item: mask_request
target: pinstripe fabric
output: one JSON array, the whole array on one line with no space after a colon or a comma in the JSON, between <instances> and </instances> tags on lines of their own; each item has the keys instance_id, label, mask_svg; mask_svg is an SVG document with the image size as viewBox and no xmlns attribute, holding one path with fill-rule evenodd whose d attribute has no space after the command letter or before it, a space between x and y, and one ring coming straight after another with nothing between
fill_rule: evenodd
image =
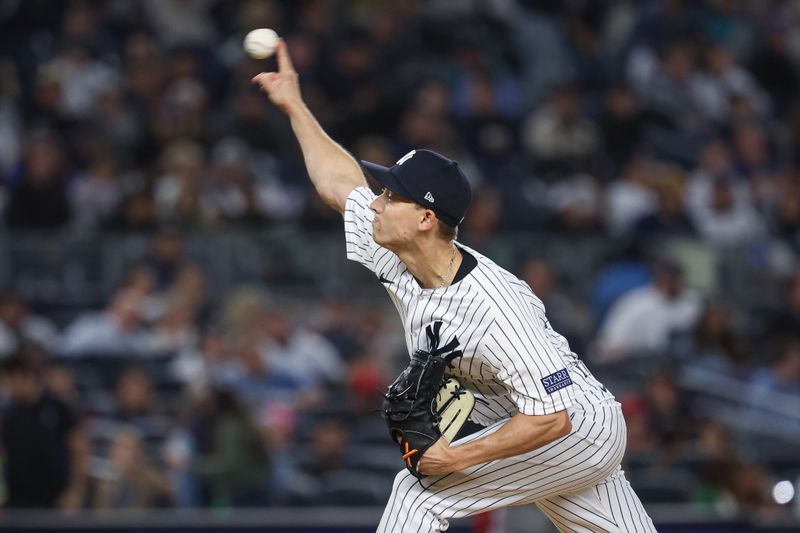
<instances>
[{"instance_id":1,"label":"pinstripe fabric","mask_svg":"<svg viewBox=\"0 0 800 533\"><path fill-rule=\"evenodd\" d=\"M465 517L501 507L535 503L561 531L654 532L653 525L619 467L619 463L624 453L626 432L621 410L617 405L611 404L588 410L573 407L569 409L575 429L570 435L528 454L478 465L465 471L436 478L430 477L422 480L422 486L405 469L395 478L392 493L377 530L381 532L432 532L445 530L449 519ZM496 430L505 422L501 422L453 445L458 445Z\"/></svg>"},{"instance_id":2,"label":"pinstripe fabric","mask_svg":"<svg viewBox=\"0 0 800 533\"><path fill-rule=\"evenodd\" d=\"M563 532L607 532L648 533L656 530L654 526L621 469L617 469L607 479L595 486L584 490L562 496L557 496L535 502L541 511Z\"/></svg>"},{"instance_id":3,"label":"pinstripe fabric","mask_svg":"<svg viewBox=\"0 0 800 533\"><path fill-rule=\"evenodd\" d=\"M347 256L372 270L384 285L402 320L408 352L428 348L425 327L440 320L442 343L457 338L463 353L450 373L477 396L471 419L487 428L462 443L497 430L514 414L543 415L568 410L574 430L567 436L527 454L474 466L464 471L422 480L423 486L405 470L398 474L378 532L440 531L446 529L448 519L462 517L505 506L537 503L556 525L566 531L574 530L572 514L578 514L585 523L604 527L618 520L605 509L625 495L630 509L642 509L623 476L609 482L617 470L625 448L625 426L619 405L570 349L566 340L551 328L542 303L529 286L482 255L460 244L456 244L478 262L469 275L445 288L423 289L395 254L377 245L372 238L372 212L369 206L376 196L368 188L357 188L349 196L344 213ZM560 498L605 485L613 489L599 505L577 499L569 505Z\"/></svg>"}]
</instances>

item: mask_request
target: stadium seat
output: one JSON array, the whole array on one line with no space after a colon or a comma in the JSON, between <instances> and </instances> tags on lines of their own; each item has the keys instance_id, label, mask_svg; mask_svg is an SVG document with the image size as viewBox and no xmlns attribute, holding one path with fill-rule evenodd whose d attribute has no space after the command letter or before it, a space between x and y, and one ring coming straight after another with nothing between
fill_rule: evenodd
<instances>
[{"instance_id":1,"label":"stadium seat","mask_svg":"<svg viewBox=\"0 0 800 533\"><path fill-rule=\"evenodd\" d=\"M355 470L342 470L327 474L323 479L323 487L317 504L322 505L358 506L383 505L391 492L391 478L388 482L383 476L363 473Z\"/></svg>"},{"instance_id":2,"label":"stadium seat","mask_svg":"<svg viewBox=\"0 0 800 533\"><path fill-rule=\"evenodd\" d=\"M386 446L374 445L370 446L364 445L351 447L345 461L345 467L376 474L385 477L390 484L393 478L403 467L403 462L396 446L394 446L386 438Z\"/></svg>"},{"instance_id":3,"label":"stadium seat","mask_svg":"<svg viewBox=\"0 0 800 533\"><path fill-rule=\"evenodd\" d=\"M697 478L690 471L672 468L666 469L650 467L630 471L629 479L642 501L648 503L676 503L687 502L697 485Z\"/></svg>"},{"instance_id":4,"label":"stadium seat","mask_svg":"<svg viewBox=\"0 0 800 533\"><path fill-rule=\"evenodd\" d=\"M362 444L366 445L371 444L378 445L391 444L389 435L385 421L377 416L365 417L359 420L353 425L351 434L352 440L354 444Z\"/></svg>"}]
</instances>

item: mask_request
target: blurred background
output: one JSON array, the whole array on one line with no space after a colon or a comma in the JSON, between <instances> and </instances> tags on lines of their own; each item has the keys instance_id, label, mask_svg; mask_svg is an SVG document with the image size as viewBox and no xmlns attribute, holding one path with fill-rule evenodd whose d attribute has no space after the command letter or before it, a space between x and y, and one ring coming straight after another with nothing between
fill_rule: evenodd
<instances>
[{"instance_id":1,"label":"blurred background","mask_svg":"<svg viewBox=\"0 0 800 533\"><path fill-rule=\"evenodd\" d=\"M246 0L0 0L0 355L3 375L0 498L0 524L31 529L149 531L171 524L172 530L373 531L401 462L377 413L381 392L406 362L401 326L388 298L367 271L346 261L341 220L313 192L288 122L249 81L256 72L275 69L274 59L258 62L243 56L242 39L251 28L272 27L286 39L309 106L329 133L357 157L388 165L413 148L431 148L459 161L471 180L476 196L459 238L528 281L546 305L551 322L624 406L630 434L624 469L661 531L799 531L800 447L800 2L790 1L702 0L428 0ZM552 531L531 507L456 523L451 530L481 532Z\"/></svg>"}]
</instances>

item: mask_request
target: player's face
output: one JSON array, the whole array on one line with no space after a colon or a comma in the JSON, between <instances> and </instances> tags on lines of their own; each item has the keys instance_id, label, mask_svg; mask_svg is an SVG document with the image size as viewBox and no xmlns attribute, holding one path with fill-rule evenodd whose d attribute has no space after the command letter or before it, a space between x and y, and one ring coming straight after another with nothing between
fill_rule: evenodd
<instances>
[{"instance_id":1,"label":"player's face","mask_svg":"<svg viewBox=\"0 0 800 533\"><path fill-rule=\"evenodd\" d=\"M389 248L395 247L409 241L415 237L417 227L419 223L420 208L413 200L384 189L382 194L376 198L370 206L374 213L373 228L373 238L377 244Z\"/></svg>"}]
</instances>

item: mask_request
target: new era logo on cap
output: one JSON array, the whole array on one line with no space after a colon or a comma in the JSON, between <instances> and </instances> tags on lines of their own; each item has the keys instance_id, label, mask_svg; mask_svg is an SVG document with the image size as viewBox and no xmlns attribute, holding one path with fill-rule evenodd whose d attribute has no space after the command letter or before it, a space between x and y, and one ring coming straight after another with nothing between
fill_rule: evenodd
<instances>
[{"instance_id":1,"label":"new era logo on cap","mask_svg":"<svg viewBox=\"0 0 800 533\"><path fill-rule=\"evenodd\" d=\"M421 206L432 210L442 222L450 226L456 226L462 221L471 200L471 190L466 178L456 162L430 150L419 149L411 151L398 160L394 166L386 167L365 161L361 161L362 167L378 182L389 190L398 194L412 199Z\"/></svg>"}]
</instances>

